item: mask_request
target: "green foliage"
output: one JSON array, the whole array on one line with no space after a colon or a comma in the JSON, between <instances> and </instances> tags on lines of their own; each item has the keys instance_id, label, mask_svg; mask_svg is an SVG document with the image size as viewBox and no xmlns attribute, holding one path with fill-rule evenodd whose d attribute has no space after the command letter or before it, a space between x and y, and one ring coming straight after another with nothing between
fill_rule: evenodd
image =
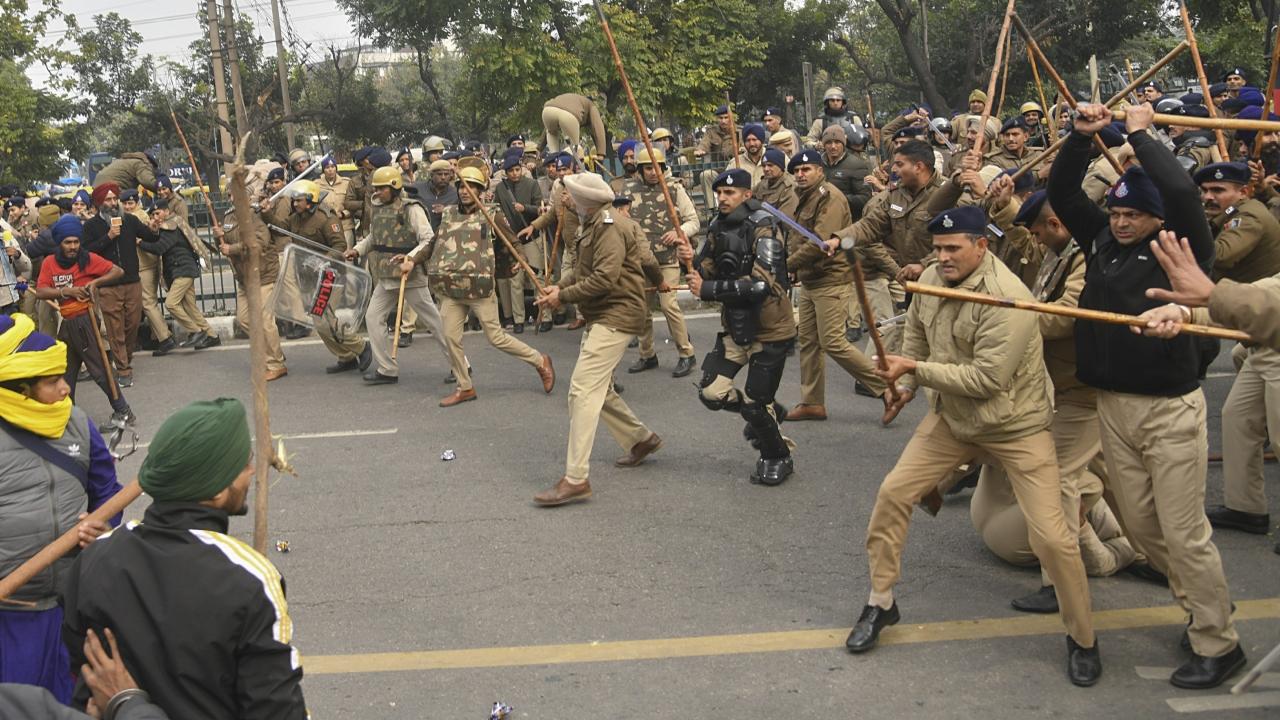
<instances>
[{"instance_id":1,"label":"green foliage","mask_svg":"<svg viewBox=\"0 0 1280 720\"><path fill-rule=\"evenodd\" d=\"M71 106L54 94L33 88L20 66L11 59L0 57L0 183L16 183L25 186L38 181L49 182L57 179L62 173L65 163L61 158L67 140L60 124L71 116Z\"/></svg>"}]
</instances>

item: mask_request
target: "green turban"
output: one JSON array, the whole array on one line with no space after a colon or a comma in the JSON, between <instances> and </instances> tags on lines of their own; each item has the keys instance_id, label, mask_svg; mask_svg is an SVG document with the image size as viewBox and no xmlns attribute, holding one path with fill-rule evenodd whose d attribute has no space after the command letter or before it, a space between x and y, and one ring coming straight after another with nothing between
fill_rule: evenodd
<instances>
[{"instance_id":1,"label":"green turban","mask_svg":"<svg viewBox=\"0 0 1280 720\"><path fill-rule=\"evenodd\" d=\"M167 418L154 436L138 476L142 489L156 501L200 501L210 499L232 483L248 464L251 452L249 430L244 406L236 399L220 398L215 400L193 402Z\"/></svg>"}]
</instances>

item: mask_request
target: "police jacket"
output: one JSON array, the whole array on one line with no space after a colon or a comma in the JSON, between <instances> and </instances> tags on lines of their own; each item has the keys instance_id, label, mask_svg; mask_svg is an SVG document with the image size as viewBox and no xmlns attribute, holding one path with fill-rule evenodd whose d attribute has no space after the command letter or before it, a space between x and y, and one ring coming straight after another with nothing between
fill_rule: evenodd
<instances>
[{"instance_id":1,"label":"police jacket","mask_svg":"<svg viewBox=\"0 0 1280 720\"><path fill-rule=\"evenodd\" d=\"M201 718L207 720L301 720L307 716L301 686L302 672L299 656L291 643L293 629L281 576L269 560L228 533L228 513L195 503L155 502L146 510L143 521L102 536L82 552L69 571L64 598L63 637L75 668L84 663L83 642L89 628L100 634L109 626L117 637L127 669L154 702L175 718ZM90 694L82 681L77 684L74 705L83 708Z\"/></svg>"},{"instance_id":2,"label":"police jacket","mask_svg":"<svg viewBox=\"0 0 1280 720\"><path fill-rule=\"evenodd\" d=\"M174 220L170 219L160 226L158 240L154 242L144 241L138 244L138 248L162 257L162 265L166 283L171 284L173 279L181 277L198 278L202 274L197 255L190 245L186 236Z\"/></svg>"},{"instance_id":3,"label":"police jacket","mask_svg":"<svg viewBox=\"0 0 1280 720\"><path fill-rule=\"evenodd\" d=\"M606 206L595 211L583 223L578 242L577 258L572 277L560 281L560 299L566 303L575 303L588 324L598 322L616 331L638 335L643 329L648 310L645 284L656 285L662 282L662 272L644 240L644 235L635 222L625 217L618 217Z\"/></svg>"},{"instance_id":4,"label":"police jacket","mask_svg":"<svg viewBox=\"0 0 1280 720\"><path fill-rule=\"evenodd\" d=\"M96 174L94 178L95 187L112 181L118 184L121 190L135 189L141 186L153 192L157 191L157 180L155 174L155 167L143 152L129 152L122 154L120 158L114 160Z\"/></svg>"},{"instance_id":5,"label":"police jacket","mask_svg":"<svg viewBox=\"0 0 1280 720\"><path fill-rule=\"evenodd\" d=\"M1215 278L1226 278L1242 282L1252 282L1280 273L1280 221L1258 200L1246 198L1208 221L1215 235L1214 270Z\"/></svg>"},{"instance_id":6,"label":"police jacket","mask_svg":"<svg viewBox=\"0 0 1280 720\"><path fill-rule=\"evenodd\" d=\"M1086 255L1087 269L1079 307L1136 315L1163 303L1145 297L1147 288L1171 288L1168 278L1148 246L1154 235L1124 246L1112 236L1107 213L1087 198L1080 185L1088 166L1092 138L1073 131L1050 170L1048 200ZM1128 327L1090 322L1075 323L1078 379L1102 390L1145 395L1170 397L1182 395L1197 389L1200 359L1195 339L1183 334L1168 341L1134 334ZM1128 135L1136 156L1161 194L1166 214L1163 226L1188 240L1198 262L1207 274L1213 263L1213 238L1201 204L1198 189L1169 150L1145 130Z\"/></svg>"},{"instance_id":7,"label":"police jacket","mask_svg":"<svg viewBox=\"0 0 1280 720\"><path fill-rule=\"evenodd\" d=\"M78 523L78 513L96 509L120 490L112 458L104 441L83 410L74 406L66 429L60 439L41 438L4 422L0 422L0 477L5 478L0 494L0 506L5 509L0 523L0 577L5 576ZM40 611L54 607L64 573L71 564L72 556L56 560L52 567L39 573L12 596L16 600L35 603L34 607L7 604L2 607L7 612ZM27 448L23 441L40 443L54 452L65 456L77 469L76 474Z\"/></svg>"}]
</instances>

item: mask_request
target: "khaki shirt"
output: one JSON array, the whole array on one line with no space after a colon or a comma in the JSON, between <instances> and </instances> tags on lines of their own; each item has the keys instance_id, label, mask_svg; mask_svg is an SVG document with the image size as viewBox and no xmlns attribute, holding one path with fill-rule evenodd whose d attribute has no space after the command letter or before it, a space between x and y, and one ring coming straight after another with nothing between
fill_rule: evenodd
<instances>
[{"instance_id":1,"label":"khaki shirt","mask_svg":"<svg viewBox=\"0 0 1280 720\"><path fill-rule=\"evenodd\" d=\"M777 180L762 179L754 185L752 189L753 197L763 202L768 203L790 217L794 218L799 200L796 191L794 176L784 172ZM781 231L786 234L785 226L778 225Z\"/></svg>"},{"instance_id":2,"label":"khaki shirt","mask_svg":"<svg viewBox=\"0 0 1280 720\"><path fill-rule=\"evenodd\" d=\"M1035 157L1036 153L1025 146L1021 154L1017 154L1001 146L984 156L985 163L994 165L1002 170L1015 170Z\"/></svg>"},{"instance_id":3,"label":"khaki shirt","mask_svg":"<svg viewBox=\"0 0 1280 720\"><path fill-rule=\"evenodd\" d=\"M350 217L345 216L345 202L351 179L340 175L331 183L321 175L316 181L322 192L321 205L327 208L334 216L339 218L344 231L353 230L354 224Z\"/></svg>"},{"instance_id":4,"label":"khaki shirt","mask_svg":"<svg viewBox=\"0 0 1280 720\"><path fill-rule=\"evenodd\" d=\"M1046 313L1038 313L1039 329L1044 342L1044 353L1046 368L1053 383L1056 397L1061 398L1068 392L1088 403L1096 402L1094 390L1076 379L1076 356L1074 336L1074 318ZM1085 280L1086 258L1072 240L1061 255L1046 250L1040 272L1032 289L1035 300L1065 307L1078 307Z\"/></svg>"},{"instance_id":5,"label":"khaki shirt","mask_svg":"<svg viewBox=\"0 0 1280 720\"><path fill-rule=\"evenodd\" d=\"M1043 345L1035 314L998 307L916 294L908 311L904 333L903 354L918 361L916 371L902 379L933 390L930 400L931 409L943 417L957 441L977 444L1013 440L1049 429L1052 418L1051 390L1043 358ZM958 289L1031 301L1031 292L989 251L977 269L958 285ZM946 286L933 265L919 278L922 285Z\"/></svg>"},{"instance_id":6,"label":"khaki shirt","mask_svg":"<svg viewBox=\"0 0 1280 720\"><path fill-rule=\"evenodd\" d=\"M746 171L751 175L751 185L753 186L763 178L763 150L757 160L753 161L747 153L746 148L742 147L737 156L737 163L730 162L729 167L736 167Z\"/></svg>"},{"instance_id":7,"label":"khaki shirt","mask_svg":"<svg viewBox=\"0 0 1280 720\"><path fill-rule=\"evenodd\" d=\"M713 124L707 128L696 147L696 151L703 154L705 160L713 162L725 162L731 158L733 143L729 134L721 130L718 124Z\"/></svg>"},{"instance_id":8,"label":"khaki shirt","mask_svg":"<svg viewBox=\"0 0 1280 720\"><path fill-rule=\"evenodd\" d=\"M852 272L847 253L839 251L829 256L824 250L798 233L790 233L788 241L788 270L796 275L797 280L806 287L821 287L849 284L853 279ZM851 220L848 202L842 193L828 182L824 181L815 186L797 191L798 201L794 220L820 238L824 240L833 236Z\"/></svg>"},{"instance_id":9,"label":"khaki shirt","mask_svg":"<svg viewBox=\"0 0 1280 720\"><path fill-rule=\"evenodd\" d=\"M1227 278L1239 282L1253 282L1280 273L1280 223L1265 206L1257 200L1249 198L1226 210L1209 221L1215 236L1215 250L1213 272L1215 279Z\"/></svg>"},{"instance_id":10,"label":"khaki shirt","mask_svg":"<svg viewBox=\"0 0 1280 720\"><path fill-rule=\"evenodd\" d=\"M646 283L661 281L661 271L652 265L646 277L643 247L633 222L612 212L609 207L600 207L584 223L577 247L577 257L572 278L560 280L562 302L575 304L588 323L598 322L619 332L634 334L642 333L647 310Z\"/></svg>"},{"instance_id":11,"label":"khaki shirt","mask_svg":"<svg viewBox=\"0 0 1280 720\"><path fill-rule=\"evenodd\" d=\"M1255 342L1274 350L1280 351L1280 277L1270 277L1251 283L1238 283L1228 279L1217 284L1209 297L1208 311L1212 320L1225 326L1238 329L1250 334Z\"/></svg>"},{"instance_id":12,"label":"khaki shirt","mask_svg":"<svg viewBox=\"0 0 1280 720\"><path fill-rule=\"evenodd\" d=\"M930 183L914 194L902 186L889 191L884 203L869 203L861 219L856 223L842 229L837 233L840 238L852 237L856 246L869 246L875 243L881 243L888 248L889 254L898 265L920 263L933 252L932 237L927 228L932 215L929 210L929 199L942 184L935 173Z\"/></svg>"}]
</instances>

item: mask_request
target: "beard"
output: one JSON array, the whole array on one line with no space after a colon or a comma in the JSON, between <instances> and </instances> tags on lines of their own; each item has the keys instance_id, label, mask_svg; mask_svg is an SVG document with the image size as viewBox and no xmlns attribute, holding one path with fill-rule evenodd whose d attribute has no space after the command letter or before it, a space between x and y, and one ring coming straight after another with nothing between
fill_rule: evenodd
<instances>
[{"instance_id":1,"label":"beard","mask_svg":"<svg viewBox=\"0 0 1280 720\"><path fill-rule=\"evenodd\" d=\"M109 207L105 205L98 207L98 213L107 219L121 217L123 212L121 205L118 203L113 207Z\"/></svg>"}]
</instances>

